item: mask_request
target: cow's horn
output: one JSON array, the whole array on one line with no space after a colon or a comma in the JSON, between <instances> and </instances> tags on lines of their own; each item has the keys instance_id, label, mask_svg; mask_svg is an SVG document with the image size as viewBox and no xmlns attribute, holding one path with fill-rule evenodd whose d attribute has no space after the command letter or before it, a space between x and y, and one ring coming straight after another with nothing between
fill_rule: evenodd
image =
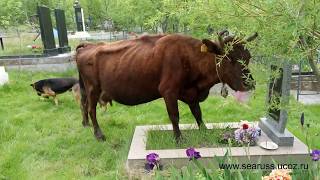
<instances>
[{"instance_id":1,"label":"cow's horn","mask_svg":"<svg viewBox=\"0 0 320 180\"><path fill-rule=\"evenodd\" d=\"M228 33L228 30L224 30L220 32L219 31L218 36L222 36L226 33Z\"/></svg>"},{"instance_id":2,"label":"cow's horn","mask_svg":"<svg viewBox=\"0 0 320 180\"><path fill-rule=\"evenodd\" d=\"M249 42L255 39L258 35L258 34L256 31L255 33L247 38L246 39L246 40L244 41Z\"/></svg>"},{"instance_id":3,"label":"cow's horn","mask_svg":"<svg viewBox=\"0 0 320 180\"><path fill-rule=\"evenodd\" d=\"M223 35L228 32L228 30L224 30L222 31L217 33L220 47L223 49L224 47L224 40Z\"/></svg>"}]
</instances>

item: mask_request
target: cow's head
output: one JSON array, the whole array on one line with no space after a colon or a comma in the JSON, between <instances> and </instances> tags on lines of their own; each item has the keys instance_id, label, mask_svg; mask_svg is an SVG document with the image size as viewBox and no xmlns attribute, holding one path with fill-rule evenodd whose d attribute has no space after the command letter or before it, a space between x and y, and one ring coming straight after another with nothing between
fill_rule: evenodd
<instances>
[{"instance_id":1,"label":"cow's head","mask_svg":"<svg viewBox=\"0 0 320 180\"><path fill-rule=\"evenodd\" d=\"M220 80L224 83L228 84L233 90L238 91L247 91L255 88L255 82L249 70L248 66L251 56L250 52L245 48L245 43L249 42L255 39L259 35L256 33L249 37L245 39L241 39L234 36L230 36L222 37L227 31L222 32L218 33L219 40L214 42L206 39L202 40L203 44L207 45L206 46L208 51L217 54L217 75Z\"/></svg>"}]
</instances>

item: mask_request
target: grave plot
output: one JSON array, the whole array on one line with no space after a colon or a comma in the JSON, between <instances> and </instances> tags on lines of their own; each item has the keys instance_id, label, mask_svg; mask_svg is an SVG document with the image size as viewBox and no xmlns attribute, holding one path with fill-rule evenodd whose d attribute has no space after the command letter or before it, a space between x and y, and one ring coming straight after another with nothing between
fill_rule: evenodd
<instances>
[{"instance_id":1,"label":"grave plot","mask_svg":"<svg viewBox=\"0 0 320 180\"><path fill-rule=\"evenodd\" d=\"M43 6L37 6L37 15L35 15L35 21L37 20L39 24L39 34L29 43L33 43L37 38L41 37L43 47L36 45L28 45L35 52L38 54L19 54L7 56L0 56L0 66L5 66L9 69L17 69L36 70L40 71L44 70L49 71L64 71L75 67L75 65L72 61L74 60L70 52L71 48L70 49L67 33L66 19L64 10L60 9L55 9L55 19L57 32L57 36L54 32L53 27L53 22L51 18L51 12L50 8ZM57 47L56 43L55 36L58 38L59 45ZM21 44L21 38L20 41Z\"/></svg>"},{"instance_id":2,"label":"grave plot","mask_svg":"<svg viewBox=\"0 0 320 180\"><path fill-rule=\"evenodd\" d=\"M200 160L207 166L219 168L218 162L214 161L214 157L224 157L227 152L232 159L229 163L247 164L272 164L275 162L282 164L288 164L291 162L309 163L310 159L307 146L296 137L291 134L286 128L286 125L288 120L286 106L289 104L291 68L290 64L284 63L282 67L271 66L271 70L277 75L271 77L268 86L268 92L266 100L269 108L265 117L262 117L259 122L248 123L249 127L261 128L261 135L256 139L256 143L249 145L237 146L217 144L212 147L196 147L196 150L199 151L202 157ZM186 154L186 147L182 148L178 148L164 149L160 148L156 149L147 149L148 139L148 133L151 131L165 131L172 130L172 125L152 125L150 126L137 126L134 133L127 161L127 169L130 174L145 173L146 154L154 153L158 154L161 160L162 169L165 169L172 166L178 168L185 166L189 160ZM241 129L243 126L238 123L226 123L206 124L207 128L218 131L222 129ZM190 130L199 128L194 124L184 124L179 127L186 132ZM164 143L159 136L159 144Z\"/></svg>"},{"instance_id":3,"label":"grave plot","mask_svg":"<svg viewBox=\"0 0 320 180\"><path fill-rule=\"evenodd\" d=\"M271 142L273 141L262 131L261 136L259 137L256 145L248 147L222 147L208 148L204 147L195 149L200 152L202 157L200 160L207 164L214 163L215 167L219 166L213 159L214 156L223 157L229 150L229 155L237 162L241 164L254 163L261 163L270 164L275 160L279 163L287 163L293 160L301 162L305 162L310 159L307 146L304 144L297 138L293 136L294 141L292 146L281 146L275 150L269 150L261 148L259 144L266 141ZM186 154L186 149L175 149L147 150L147 135L149 131L156 130L172 130L172 125L152 125L150 126L137 126L134 133L127 161L127 168L128 172L137 172L141 173L145 172L144 168L146 160L146 155L152 153L156 153L160 155L162 167L167 168L172 166L180 168L186 165L189 160ZM232 128L237 128L240 123L219 123L217 124L206 124L208 129L214 129L225 128L228 126ZM179 126L183 130L198 128L195 124L183 124ZM254 125L258 125L255 121Z\"/></svg>"}]
</instances>

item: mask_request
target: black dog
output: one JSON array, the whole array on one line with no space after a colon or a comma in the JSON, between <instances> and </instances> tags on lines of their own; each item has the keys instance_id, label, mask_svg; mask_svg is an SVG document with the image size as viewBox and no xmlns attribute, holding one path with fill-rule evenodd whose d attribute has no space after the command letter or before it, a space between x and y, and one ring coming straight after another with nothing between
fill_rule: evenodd
<instances>
[{"instance_id":1,"label":"black dog","mask_svg":"<svg viewBox=\"0 0 320 180\"><path fill-rule=\"evenodd\" d=\"M44 79L36 82L32 84L30 84L37 93L38 95L46 98L53 97L54 99L55 104L58 105L58 101L56 97L57 94L60 94L65 92L69 90L70 91L71 91L73 86L78 83L78 79L74 78L53 78L49 79Z\"/></svg>"}]
</instances>

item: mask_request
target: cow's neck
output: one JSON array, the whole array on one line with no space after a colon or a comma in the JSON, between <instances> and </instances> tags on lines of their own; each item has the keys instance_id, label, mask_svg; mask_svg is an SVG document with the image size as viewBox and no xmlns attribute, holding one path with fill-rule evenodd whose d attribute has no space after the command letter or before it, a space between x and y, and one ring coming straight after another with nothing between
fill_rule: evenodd
<instances>
[{"instance_id":1,"label":"cow's neck","mask_svg":"<svg viewBox=\"0 0 320 180\"><path fill-rule=\"evenodd\" d=\"M214 85L219 83L222 82L222 78L221 69L218 71L221 73L217 73L217 67L213 64L209 65L211 66L207 66L206 71L200 70L201 74L201 78L202 77L198 83L198 90L202 91L206 91L210 89Z\"/></svg>"}]
</instances>

